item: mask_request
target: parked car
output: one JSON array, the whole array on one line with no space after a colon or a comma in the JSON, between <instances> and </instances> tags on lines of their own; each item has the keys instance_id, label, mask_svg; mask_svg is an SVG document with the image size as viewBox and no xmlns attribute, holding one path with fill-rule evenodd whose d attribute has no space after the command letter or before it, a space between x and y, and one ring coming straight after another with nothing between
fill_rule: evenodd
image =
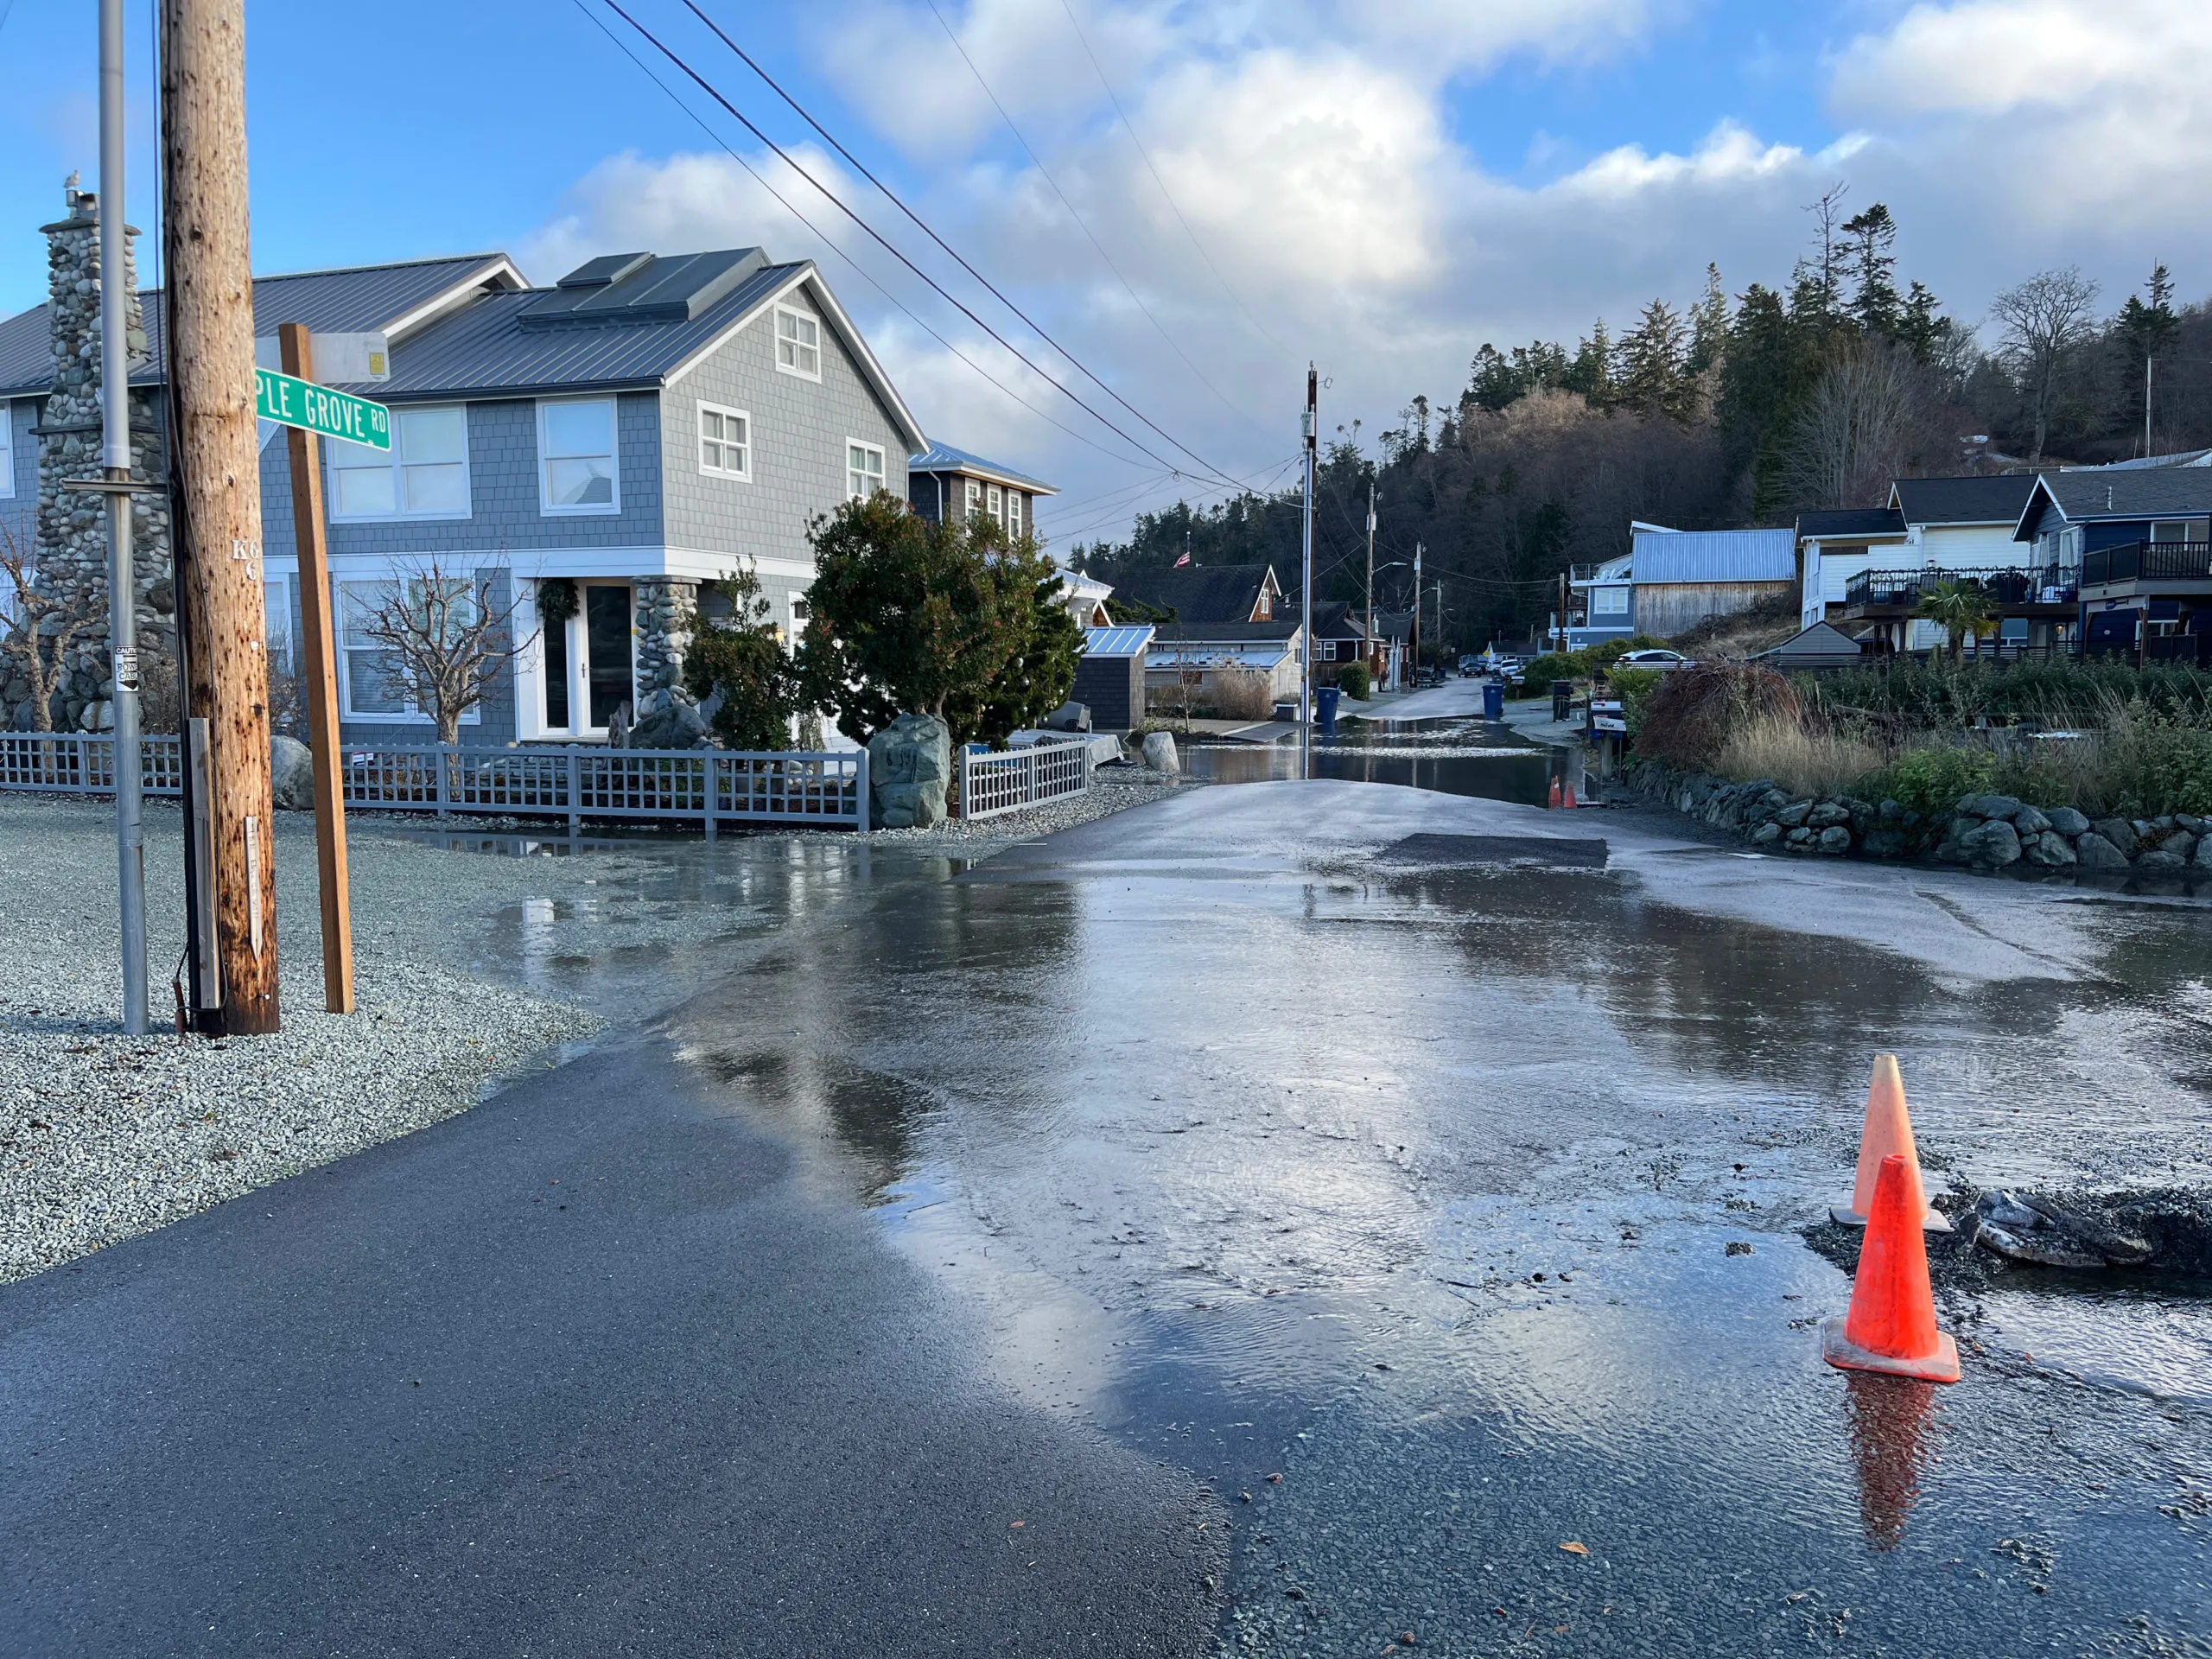
<instances>
[{"instance_id":1,"label":"parked car","mask_svg":"<svg viewBox=\"0 0 2212 1659\"><path fill-rule=\"evenodd\" d=\"M1652 648L1627 652L1617 660L1616 667L1667 670L1693 665L1694 660L1682 653L1667 648Z\"/></svg>"}]
</instances>

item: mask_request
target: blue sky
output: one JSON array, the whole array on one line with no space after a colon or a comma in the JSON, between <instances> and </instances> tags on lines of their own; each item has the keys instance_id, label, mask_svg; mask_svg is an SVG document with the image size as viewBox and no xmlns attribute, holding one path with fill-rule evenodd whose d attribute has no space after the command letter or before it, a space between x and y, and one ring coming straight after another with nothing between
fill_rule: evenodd
<instances>
[{"instance_id":1,"label":"blue sky","mask_svg":"<svg viewBox=\"0 0 2212 1659\"><path fill-rule=\"evenodd\" d=\"M1448 401L1480 342L1580 334L1599 313L1618 325L1655 293L1687 302L1715 258L1732 287L1784 278L1808 230L1802 206L1840 180L1854 204L1886 199L1904 225L1904 262L1971 321L1994 290L2044 265L2081 263L2117 304L2156 257L2174 264L2187 298L2212 291L2212 129L2191 68L2212 53L2212 7L2157 0L1271 0L1234 4L1092 0L872 1L785 6L712 0L712 15L1064 346L1201 458L1163 451L1186 471L1262 476L1291 451L1306 359L1331 378L1325 418L1382 429L1414 391ZM766 169L868 272L863 276L794 221L569 0L386 1L374 10L248 3L255 263L268 271L502 247L543 282L594 251L766 244L777 257L816 256L934 435L1052 478L1103 506L1046 516L1048 532L1111 532L1130 511L1199 487L1112 436L873 246L694 91L715 134ZM57 214L65 173L97 171L90 0L0 0L0 313L44 297L43 221ZM874 196L674 0L623 0L884 233L1071 385L1081 379ZM149 0L130 0L134 221L153 226ZM993 111L977 72L1022 128L1049 181ZM1146 148L1140 155L1084 49L1087 43ZM1065 192L1115 260L1110 272L1058 195Z\"/></svg>"}]
</instances>

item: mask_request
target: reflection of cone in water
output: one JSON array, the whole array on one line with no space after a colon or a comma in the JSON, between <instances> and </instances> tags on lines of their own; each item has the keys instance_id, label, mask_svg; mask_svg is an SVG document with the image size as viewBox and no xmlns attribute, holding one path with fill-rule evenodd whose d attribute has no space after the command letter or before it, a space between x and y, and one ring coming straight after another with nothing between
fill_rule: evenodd
<instances>
[{"instance_id":1,"label":"reflection of cone in water","mask_svg":"<svg viewBox=\"0 0 2212 1659\"><path fill-rule=\"evenodd\" d=\"M1920 1490L1920 1479L1934 1453L1933 1417L1935 1389L1928 1383L1853 1373L1847 1376L1849 1439L1859 1489L1863 1522L1869 1541L1878 1549L1893 1549L1901 1540L1906 1519Z\"/></svg>"},{"instance_id":2,"label":"reflection of cone in water","mask_svg":"<svg viewBox=\"0 0 2212 1659\"><path fill-rule=\"evenodd\" d=\"M1926 1203L1900 1071L1895 1054L1880 1052L1875 1058L1865 1111L1862 1141L1850 1209L1831 1208L1833 1219L1846 1225L1866 1225L1882 1160L1893 1153L1904 1157L1925 1230L1951 1231L1949 1221Z\"/></svg>"},{"instance_id":3,"label":"reflection of cone in water","mask_svg":"<svg viewBox=\"0 0 2212 1659\"><path fill-rule=\"evenodd\" d=\"M1957 1382L1961 1371L1954 1340L1937 1328L1924 1243L1917 1223L1918 1185L1910 1179L1910 1166L1901 1154L1892 1154L1883 1159L1846 1319L1823 1325L1824 1356L1836 1367L1943 1382Z\"/></svg>"}]
</instances>

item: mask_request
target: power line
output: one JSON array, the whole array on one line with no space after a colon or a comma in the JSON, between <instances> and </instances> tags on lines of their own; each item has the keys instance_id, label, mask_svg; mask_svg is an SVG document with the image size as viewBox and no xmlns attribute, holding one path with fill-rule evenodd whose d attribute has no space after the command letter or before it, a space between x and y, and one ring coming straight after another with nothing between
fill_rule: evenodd
<instances>
[{"instance_id":1,"label":"power line","mask_svg":"<svg viewBox=\"0 0 2212 1659\"><path fill-rule=\"evenodd\" d=\"M947 351L1001 393L1051 425L1110 459L1133 467L1143 464L1131 457L1117 454L1050 415L1005 385L931 327L876 280L856 259L799 210L720 135L590 10L585 0L574 0L579 10L721 149L825 246L838 256L864 282Z\"/></svg>"},{"instance_id":2,"label":"power line","mask_svg":"<svg viewBox=\"0 0 2212 1659\"><path fill-rule=\"evenodd\" d=\"M1287 352L1261 324L1206 252L1159 172L1093 51L1068 1L1062 0L1063 9L1103 89L1147 169L1194 249L1238 310L1268 344L1278 352Z\"/></svg>"},{"instance_id":3,"label":"power line","mask_svg":"<svg viewBox=\"0 0 2212 1659\"><path fill-rule=\"evenodd\" d=\"M1152 420L1059 342L1002 292L863 164L849 149L709 16L696 0L683 0L685 6L864 178L998 302L1128 412L1217 479L1228 479L1228 474Z\"/></svg>"},{"instance_id":4,"label":"power line","mask_svg":"<svg viewBox=\"0 0 2212 1659\"><path fill-rule=\"evenodd\" d=\"M1259 419L1234 402L1211 381L1172 336L1135 289L1019 128L939 10L936 0L925 0L933 16L1020 147L1146 319L1191 372L1225 408L1258 426Z\"/></svg>"},{"instance_id":5,"label":"power line","mask_svg":"<svg viewBox=\"0 0 2212 1659\"><path fill-rule=\"evenodd\" d=\"M698 72L627 12L616 0L604 2L728 111L760 141L870 237L1012 354L1132 447L1166 470L1181 471L1091 406L996 332L890 243L770 138Z\"/></svg>"}]
</instances>

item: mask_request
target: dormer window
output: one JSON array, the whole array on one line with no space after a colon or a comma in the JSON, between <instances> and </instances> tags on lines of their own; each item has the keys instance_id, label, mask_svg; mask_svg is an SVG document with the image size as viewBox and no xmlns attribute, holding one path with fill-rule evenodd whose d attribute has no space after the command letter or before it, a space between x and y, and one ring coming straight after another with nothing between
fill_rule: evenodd
<instances>
[{"instance_id":1,"label":"dormer window","mask_svg":"<svg viewBox=\"0 0 2212 1659\"><path fill-rule=\"evenodd\" d=\"M702 402L698 406L700 429L700 464L702 472L717 476L741 480L750 479L750 418L747 412Z\"/></svg>"},{"instance_id":2,"label":"dormer window","mask_svg":"<svg viewBox=\"0 0 2212 1659\"><path fill-rule=\"evenodd\" d=\"M853 499L866 499L886 486L885 452L880 447L848 440L849 493Z\"/></svg>"},{"instance_id":3,"label":"dormer window","mask_svg":"<svg viewBox=\"0 0 2212 1659\"><path fill-rule=\"evenodd\" d=\"M777 371L817 381L821 378L820 327L818 320L810 315L779 305L775 309L777 366Z\"/></svg>"}]
</instances>

